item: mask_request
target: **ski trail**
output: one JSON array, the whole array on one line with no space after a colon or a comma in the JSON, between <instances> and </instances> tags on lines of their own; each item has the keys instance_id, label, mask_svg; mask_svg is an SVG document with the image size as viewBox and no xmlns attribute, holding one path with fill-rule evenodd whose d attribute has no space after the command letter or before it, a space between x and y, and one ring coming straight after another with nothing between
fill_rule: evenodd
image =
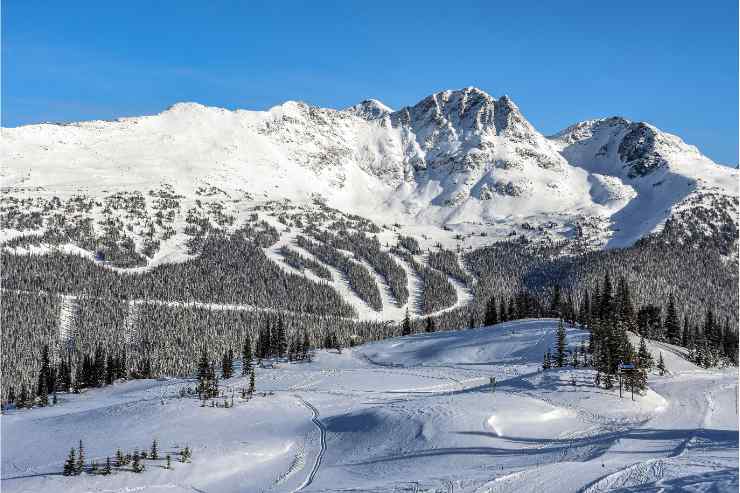
<instances>
[{"instance_id":1,"label":"ski trail","mask_svg":"<svg viewBox=\"0 0 740 493\"><path fill-rule=\"evenodd\" d=\"M295 493L304 489L310 485L315 479L322 462L325 453L327 448L326 441L326 428L319 418L320 414L317 408L307 401L298 395L293 396L312 412L312 420L320 432L320 450L313 465L312 469L302 484L291 493Z\"/></svg>"}]
</instances>

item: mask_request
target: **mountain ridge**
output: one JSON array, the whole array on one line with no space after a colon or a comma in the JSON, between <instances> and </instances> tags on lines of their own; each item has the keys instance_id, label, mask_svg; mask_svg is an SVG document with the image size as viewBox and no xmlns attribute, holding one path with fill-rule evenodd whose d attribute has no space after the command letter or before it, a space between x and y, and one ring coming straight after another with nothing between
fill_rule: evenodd
<instances>
[{"instance_id":1,"label":"mountain ridge","mask_svg":"<svg viewBox=\"0 0 740 493\"><path fill-rule=\"evenodd\" d=\"M721 167L682 140L647 123L612 117L578 122L547 138L536 130L509 96L495 98L475 87L441 91L395 111L377 100L367 100L343 110L327 109L292 100L264 111L230 110L189 102L177 103L157 115L61 124L41 124L4 129L0 152L4 188L40 187L63 196L82 191L97 196L115 190L150 189L166 182L188 197L199 186L215 186L230 192L245 191L256 197L310 201L319 195L330 206L374 219L420 225L548 223L560 216L563 230L573 230L577 223L598 222L606 247L627 246L656 230L686 201L708 193L737 197L737 170Z\"/></svg>"}]
</instances>

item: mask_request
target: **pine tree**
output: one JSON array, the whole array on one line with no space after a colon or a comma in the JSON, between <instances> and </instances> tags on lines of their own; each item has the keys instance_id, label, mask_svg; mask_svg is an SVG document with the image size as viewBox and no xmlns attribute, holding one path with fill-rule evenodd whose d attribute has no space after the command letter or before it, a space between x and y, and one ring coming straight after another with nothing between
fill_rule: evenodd
<instances>
[{"instance_id":1,"label":"pine tree","mask_svg":"<svg viewBox=\"0 0 740 493\"><path fill-rule=\"evenodd\" d=\"M411 324L408 307L405 316L402 323L402 336L406 336L411 334Z\"/></svg>"},{"instance_id":2,"label":"pine tree","mask_svg":"<svg viewBox=\"0 0 740 493\"><path fill-rule=\"evenodd\" d=\"M75 453L75 449L71 448L67 459L64 464L63 475L68 476L75 475L77 470Z\"/></svg>"},{"instance_id":3,"label":"pine tree","mask_svg":"<svg viewBox=\"0 0 740 493\"><path fill-rule=\"evenodd\" d=\"M141 463L140 458L138 451L135 450L133 455L132 462L132 468L133 472L138 473L142 472L144 469L144 465Z\"/></svg>"},{"instance_id":4,"label":"pine tree","mask_svg":"<svg viewBox=\"0 0 740 493\"><path fill-rule=\"evenodd\" d=\"M78 454L76 468L76 473L77 475L81 474L84 470L85 462L85 458L83 444L82 439L79 442Z\"/></svg>"},{"instance_id":5,"label":"pine tree","mask_svg":"<svg viewBox=\"0 0 740 493\"><path fill-rule=\"evenodd\" d=\"M188 462L191 457L191 452L188 445L182 450L181 455L181 462L185 463Z\"/></svg>"},{"instance_id":6,"label":"pine tree","mask_svg":"<svg viewBox=\"0 0 740 493\"><path fill-rule=\"evenodd\" d=\"M693 339L693 334L691 334L691 329L689 321L688 315L685 315L684 318L682 334L682 340L681 345L684 347L689 348Z\"/></svg>"},{"instance_id":7,"label":"pine tree","mask_svg":"<svg viewBox=\"0 0 740 493\"><path fill-rule=\"evenodd\" d=\"M502 297L502 300L500 301L499 310L499 319L501 322L505 322L509 320L509 316L507 311L505 302Z\"/></svg>"},{"instance_id":8,"label":"pine tree","mask_svg":"<svg viewBox=\"0 0 740 493\"><path fill-rule=\"evenodd\" d=\"M657 368L661 376L665 375L667 371L664 360L661 352L660 351L659 355L659 359L657 364Z\"/></svg>"},{"instance_id":9,"label":"pine tree","mask_svg":"<svg viewBox=\"0 0 740 493\"><path fill-rule=\"evenodd\" d=\"M170 454L167 454L166 457L166 469L168 469L168 470L172 468L171 465L171 458Z\"/></svg>"},{"instance_id":10,"label":"pine tree","mask_svg":"<svg viewBox=\"0 0 740 493\"><path fill-rule=\"evenodd\" d=\"M590 327L590 314L591 310L590 305L590 299L588 291L584 289L583 299L579 308L579 318L578 322L585 327Z\"/></svg>"},{"instance_id":11,"label":"pine tree","mask_svg":"<svg viewBox=\"0 0 740 493\"><path fill-rule=\"evenodd\" d=\"M550 308L550 312L559 316L563 315L562 314L562 305L560 288L560 284L555 284L553 290L552 298Z\"/></svg>"},{"instance_id":12,"label":"pine tree","mask_svg":"<svg viewBox=\"0 0 740 493\"><path fill-rule=\"evenodd\" d=\"M551 362L551 357L549 349L543 356L543 370L545 370L550 369L552 365Z\"/></svg>"},{"instance_id":13,"label":"pine tree","mask_svg":"<svg viewBox=\"0 0 740 493\"><path fill-rule=\"evenodd\" d=\"M711 307L707 309L705 320L704 331L704 335L708 342L714 346L719 347L721 343L721 331L719 326L716 322L714 318L714 313Z\"/></svg>"},{"instance_id":14,"label":"pine tree","mask_svg":"<svg viewBox=\"0 0 740 493\"><path fill-rule=\"evenodd\" d=\"M473 329L476 328L476 318L474 313L471 313L469 321L469 329Z\"/></svg>"},{"instance_id":15,"label":"pine tree","mask_svg":"<svg viewBox=\"0 0 740 493\"><path fill-rule=\"evenodd\" d=\"M116 467L122 467L125 463L125 459L120 449L121 448L117 449L115 458L116 462Z\"/></svg>"},{"instance_id":16,"label":"pine tree","mask_svg":"<svg viewBox=\"0 0 740 493\"><path fill-rule=\"evenodd\" d=\"M509 299L509 304L507 312L508 314L508 320L515 320L521 318L523 318L522 314L517 312L515 305L515 301L513 297Z\"/></svg>"},{"instance_id":17,"label":"pine tree","mask_svg":"<svg viewBox=\"0 0 740 493\"><path fill-rule=\"evenodd\" d=\"M639 367L647 370L651 369L654 363L652 356L648 350L646 344L644 337L641 337L637 356L638 362Z\"/></svg>"},{"instance_id":18,"label":"pine tree","mask_svg":"<svg viewBox=\"0 0 740 493\"><path fill-rule=\"evenodd\" d=\"M198 364L198 394L201 395L206 392L205 386L209 371L210 365L205 347L204 347L201 354L201 357Z\"/></svg>"},{"instance_id":19,"label":"pine tree","mask_svg":"<svg viewBox=\"0 0 740 493\"><path fill-rule=\"evenodd\" d=\"M244 343L242 351L242 376L245 376L251 372L252 364L252 355L251 340L249 334L247 334Z\"/></svg>"},{"instance_id":20,"label":"pine tree","mask_svg":"<svg viewBox=\"0 0 740 493\"><path fill-rule=\"evenodd\" d=\"M253 368L250 374L249 389L249 394L251 395L254 393L255 389L255 369Z\"/></svg>"},{"instance_id":21,"label":"pine tree","mask_svg":"<svg viewBox=\"0 0 740 493\"><path fill-rule=\"evenodd\" d=\"M111 462L110 457L106 457L106 460L105 465L102 472L103 475L107 475L111 474L112 470L111 469Z\"/></svg>"},{"instance_id":22,"label":"pine tree","mask_svg":"<svg viewBox=\"0 0 740 493\"><path fill-rule=\"evenodd\" d=\"M607 272L604 277L603 288L601 292L599 311L599 319L606 320L610 318L613 310L613 297L611 279L609 273Z\"/></svg>"},{"instance_id":23,"label":"pine tree","mask_svg":"<svg viewBox=\"0 0 740 493\"><path fill-rule=\"evenodd\" d=\"M485 326L489 326L494 325L498 323L498 315L496 307L496 300L493 295L489 300L486 306L486 309L484 323Z\"/></svg>"},{"instance_id":24,"label":"pine tree","mask_svg":"<svg viewBox=\"0 0 740 493\"><path fill-rule=\"evenodd\" d=\"M680 329L673 294L670 294L663 327L664 334L668 342L674 344L678 344L680 341Z\"/></svg>"},{"instance_id":25,"label":"pine tree","mask_svg":"<svg viewBox=\"0 0 740 493\"><path fill-rule=\"evenodd\" d=\"M48 405L48 396L49 392L53 391L53 380L52 371L50 363L48 346L44 345L42 349L41 362L41 367L38 378L37 391L36 392L40 399L40 405L44 406Z\"/></svg>"},{"instance_id":26,"label":"pine tree","mask_svg":"<svg viewBox=\"0 0 740 493\"><path fill-rule=\"evenodd\" d=\"M158 440L154 439L151 446L150 453L150 458L154 460L156 460L159 458L158 453L158 446L157 441Z\"/></svg>"},{"instance_id":27,"label":"pine tree","mask_svg":"<svg viewBox=\"0 0 740 493\"><path fill-rule=\"evenodd\" d=\"M428 334L435 331L435 326L434 321L432 317L427 317L426 320L426 325L425 330Z\"/></svg>"},{"instance_id":28,"label":"pine tree","mask_svg":"<svg viewBox=\"0 0 740 493\"><path fill-rule=\"evenodd\" d=\"M230 348L229 350L225 351L223 355L222 362L222 376L224 379L228 379L232 377L233 373L233 352Z\"/></svg>"},{"instance_id":29,"label":"pine tree","mask_svg":"<svg viewBox=\"0 0 740 493\"><path fill-rule=\"evenodd\" d=\"M310 363L311 350L311 346L310 341L308 335L308 333L304 330L303 336L302 353L301 358L304 359L308 359Z\"/></svg>"},{"instance_id":30,"label":"pine tree","mask_svg":"<svg viewBox=\"0 0 740 493\"><path fill-rule=\"evenodd\" d=\"M287 340L286 333L283 321L282 316L278 316L278 324L276 341L275 352L276 355L281 358L286 355L287 345Z\"/></svg>"},{"instance_id":31,"label":"pine tree","mask_svg":"<svg viewBox=\"0 0 740 493\"><path fill-rule=\"evenodd\" d=\"M105 385L111 385L115 379L115 364L113 356L109 352L106 359L105 372Z\"/></svg>"},{"instance_id":32,"label":"pine tree","mask_svg":"<svg viewBox=\"0 0 740 493\"><path fill-rule=\"evenodd\" d=\"M566 333L563 322L562 318L560 318L558 326L556 336L556 354L555 358L557 367L563 367L564 365L566 354Z\"/></svg>"}]
</instances>

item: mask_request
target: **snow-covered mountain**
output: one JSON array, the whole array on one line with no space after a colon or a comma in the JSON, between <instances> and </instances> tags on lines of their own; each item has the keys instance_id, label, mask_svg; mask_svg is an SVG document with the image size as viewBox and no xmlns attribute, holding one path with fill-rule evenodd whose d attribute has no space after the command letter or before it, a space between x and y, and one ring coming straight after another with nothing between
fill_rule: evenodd
<instances>
[{"instance_id":1,"label":"snow-covered mountain","mask_svg":"<svg viewBox=\"0 0 740 493\"><path fill-rule=\"evenodd\" d=\"M381 221L415 225L474 224L490 228L492 240L518 225L559 225L558 234L572 236L590 225L606 246L624 246L663 226L666 219L683 207L731 207L730 217L737 224L738 171L717 165L677 137L650 126L616 117L578 123L548 139L537 131L508 96L497 99L473 87L436 93L411 106L395 111L374 99L343 110L324 109L290 101L266 111L228 110L180 102L159 115L67 124L44 124L4 129L0 155L3 190L67 197L81 192L95 197L122 190L150 190L166 183L188 198L204 186L214 186L232 195L246 193L253 198L307 200L319 197L332 207Z\"/></svg>"}]
</instances>

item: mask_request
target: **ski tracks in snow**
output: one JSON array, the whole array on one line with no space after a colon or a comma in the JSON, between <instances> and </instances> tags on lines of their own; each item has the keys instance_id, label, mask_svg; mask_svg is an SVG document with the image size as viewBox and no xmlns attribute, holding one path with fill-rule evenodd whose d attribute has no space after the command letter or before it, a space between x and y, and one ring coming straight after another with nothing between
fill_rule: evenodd
<instances>
[{"instance_id":1,"label":"ski tracks in snow","mask_svg":"<svg viewBox=\"0 0 740 493\"><path fill-rule=\"evenodd\" d=\"M320 450L316 457L313 467L302 484L292 491L292 493L296 493L303 490L313 483L317 475L327 448L326 439L326 429L320 418L320 414L317 408L309 402L304 399L300 396L296 394L294 396L298 401L312 412L312 421L320 432Z\"/></svg>"}]
</instances>

